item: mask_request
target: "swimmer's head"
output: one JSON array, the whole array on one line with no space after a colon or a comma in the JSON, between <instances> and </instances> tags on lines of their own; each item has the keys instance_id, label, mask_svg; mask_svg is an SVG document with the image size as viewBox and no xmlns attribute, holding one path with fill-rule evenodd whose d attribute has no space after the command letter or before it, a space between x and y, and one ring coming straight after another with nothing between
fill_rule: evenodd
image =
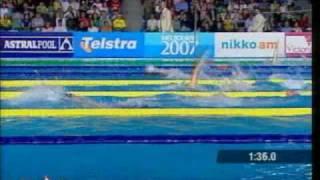
<instances>
[{"instance_id":1,"label":"swimmer's head","mask_svg":"<svg viewBox=\"0 0 320 180\"><path fill-rule=\"evenodd\" d=\"M294 90L289 90L286 92L286 96L294 96L298 95L298 92Z\"/></svg>"},{"instance_id":2,"label":"swimmer's head","mask_svg":"<svg viewBox=\"0 0 320 180\"><path fill-rule=\"evenodd\" d=\"M69 92L65 93L65 96L68 97L73 97L73 94L71 93L67 93Z\"/></svg>"},{"instance_id":3,"label":"swimmer's head","mask_svg":"<svg viewBox=\"0 0 320 180\"><path fill-rule=\"evenodd\" d=\"M156 68L154 66L150 65L151 66L147 66L145 70L146 70L147 73L152 73L156 71Z\"/></svg>"}]
</instances>

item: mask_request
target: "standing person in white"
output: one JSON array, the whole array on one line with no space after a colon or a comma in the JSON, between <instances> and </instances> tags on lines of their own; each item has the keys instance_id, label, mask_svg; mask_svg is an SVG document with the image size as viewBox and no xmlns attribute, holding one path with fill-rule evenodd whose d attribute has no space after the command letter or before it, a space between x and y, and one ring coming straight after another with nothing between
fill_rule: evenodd
<instances>
[{"instance_id":1,"label":"standing person in white","mask_svg":"<svg viewBox=\"0 0 320 180\"><path fill-rule=\"evenodd\" d=\"M162 1L161 4L161 9L160 24L161 32L173 32L172 17L171 11L168 9L165 1Z\"/></svg>"},{"instance_id":2,"label":"standing person in white","mask_svg":"<svg viewBox=\"0 0 320 180\"><path fill-rule=\"evenodd\" d=\"M255 10L255 16L253 18L252 23L250 27L248 29L249 32L263 32L266 20L259 10L257 10L259 9Z\"/></svg>"}]
</instances>

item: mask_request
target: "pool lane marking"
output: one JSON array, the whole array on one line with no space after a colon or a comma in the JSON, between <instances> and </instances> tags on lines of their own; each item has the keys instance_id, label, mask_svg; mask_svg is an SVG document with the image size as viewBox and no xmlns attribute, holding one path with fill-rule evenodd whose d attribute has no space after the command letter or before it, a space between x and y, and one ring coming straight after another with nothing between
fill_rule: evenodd
<instances>
[{"instance_id":1,"label":"pool lane marking","mask_svg":"<svg viewBox=\"0 0 320 180\"><path fill-rule=\"evenodd\" d=\"M203 134L199 135L106 135L84 136L4 136L0 137L0 144L5 145L51 145L86 144L183 144L205 143L220 144L244 144L255 143L253 144L262 143L311 143L311 135L307 134L293 134L289 135L283 134L229 134L206 134L202 135Z\"/></svg>"},{"instance_id":2,"label":"pool lane marking","mask_svg":"<svg viewBox=\"0 0 320 180\"><path fill-rule=\"evenodd\" d=\"M0 83L2 87L19 87L32 86L41 85L64 86L118 86L139 85L159 85L178 84L187 83L190 81L188 80L4 80ZM230 80L218 79L216 80L199 80L198 84L203 85L220 85L228 83L237 82L242 82L252 84L260 80ZM283 79L279 79L275 78L276 79L270 79L266 82L281 83L286 81L288 80ZM309 80L302 80L306 83L310 83L313 81Z\"/></svg>"},{"instance_id":3,"label":"pool lane marking","mask_svg":"<svg viewBox=\"0 0 320 180\"><path fill-rule=\"evenodd\" d=\"M288 92L284 91L270 91L264 92L260 91L256 92L206 92L184 91L72 91L69 93L71 93L77 96L96 96L100 97L104 96L121 97L148 97L166 94L183 96L194 97L208 97L218 95L222 95L233 98L259 97L286 97ZM3 99L10 99L18 97L24 93L21 91L0 91L0 98ZM295 91L301 96L311 96L313 92L309 91Z\"/></svg>"},{"instance_id":4,"label":"pool lane marking","mask_svg":"<svg viewBox=\"0 0 320 180\"><path fill-rule=\"evenodd\" d=\"M136 117L171 116L184 116L189 117L212 116L244 117L281 117L300 116L311 115L311 108L84 108L80 109L77 108L73 109L0 109L1 116L2 118L9 117L97 117L101 116L120 117Z\"/></svg>"}]
</instances>

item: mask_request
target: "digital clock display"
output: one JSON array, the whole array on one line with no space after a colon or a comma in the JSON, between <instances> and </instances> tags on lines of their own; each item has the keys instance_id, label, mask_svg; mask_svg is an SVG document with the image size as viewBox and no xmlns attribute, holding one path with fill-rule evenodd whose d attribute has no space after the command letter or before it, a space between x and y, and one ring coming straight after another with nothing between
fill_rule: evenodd
<instances>
[{"instance_id":1,"label":"digital clock display","mask_svg":"<svg viewBox=\"0 0 320 180\"><path fill-rule=\"evenodd\" d=\"M217 161L219 163L291 163L310 164L312 160L311 151L312 150L222 150L218 152Z\"/></svg>"},{"instance_id":2,"label":"digital clock display","mask_svg":"<svg viewBox=\"0 0 320 180\"><path fill-rule=\"evenodd\" d=\"M249 160L254 162L256 161L260 162L258 161L276 161L277 159L277 152L265 152L261 151L263 152L251 152L248 154L249 158Z\"/></svg>"}]
</instances>

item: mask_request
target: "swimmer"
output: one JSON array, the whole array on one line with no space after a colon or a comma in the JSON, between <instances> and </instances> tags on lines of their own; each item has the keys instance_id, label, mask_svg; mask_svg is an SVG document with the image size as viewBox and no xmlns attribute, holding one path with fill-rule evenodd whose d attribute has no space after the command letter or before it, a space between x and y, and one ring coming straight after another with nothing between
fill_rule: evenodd
<instances>
[{"instance_id":1,"label":"swimmer","mask_svg":"<svg viewBox=\"0 0 320 180\"><path fill-rule=\"evenodd\" d=\"M163 75L167 75L173 72L174 71L176 70L170 69L164 69L158 68L154 66L150 65L152 66L147 66L146 68L146 72L148 73L159 74Z\"/></svg>"},{"instance_id":2,"label":"swimmer","mask_svg":"<svg viewBox=\"0 0 320 180\"><path fill-rule=\"evenodd\" d=\"M101 107L101 108L106 106L103 104L98 103L87 98L80 97L73 94L69 92L66 92L64 95L64 99L71 100L75 102L78 102L80 104L85 104L90 106Z\"/></svg>"},{"instance_id":3,"label":"swimmer","mask_svg":"<svg viewBox=\"0 0 320 180\"><path fill-rule=\"evenodd\" d=\"M189 74L187 74L180 70L176 68L164 69L166 68L158 68L152 65L150 65L145 68L145 72L151 74L155 74L159 75L164 76L169 79L176 79L178 78L185 79L189 78Z\"/></svg>"},{"instance_id":4,"label":"swimmer","mask_svg":"<svg viewBox=\"0 0 320 180\"><path fill-rule=\"evenodd\" d=\"M199 76L202 65L204 65L206 63L205 59L209 57L210 53L209 52L211 51L207 50L206 50L204 54L203 54L201 58L197 64L194 68L192 72L191 80L189 86L192 90L193 89L198 85L198 76Z\"/></svg>"},{"instance_id":5,"label":"swimmer","mask_svg":"<svg viewBox=\"0 0 320 180\"><path fill-rule=\"evenodd\" d=\"M298 91L294 90L290 90L286 91L286 96L290 96L288 97L293 96L298 96L299 95Z\"/></svg>"},{"instance_id":6,"label":"swimmer","mask_svg":"<svg viewBox=\"0 0 320 180\"><path fill-rule=\"evenodd\" d=\"M191 80L189 86L190 88L194 89L198 84L198 77L202 66L205 62L204 61L200 61L195 67L192 72Z\"/></svg>"}]
</instances>

